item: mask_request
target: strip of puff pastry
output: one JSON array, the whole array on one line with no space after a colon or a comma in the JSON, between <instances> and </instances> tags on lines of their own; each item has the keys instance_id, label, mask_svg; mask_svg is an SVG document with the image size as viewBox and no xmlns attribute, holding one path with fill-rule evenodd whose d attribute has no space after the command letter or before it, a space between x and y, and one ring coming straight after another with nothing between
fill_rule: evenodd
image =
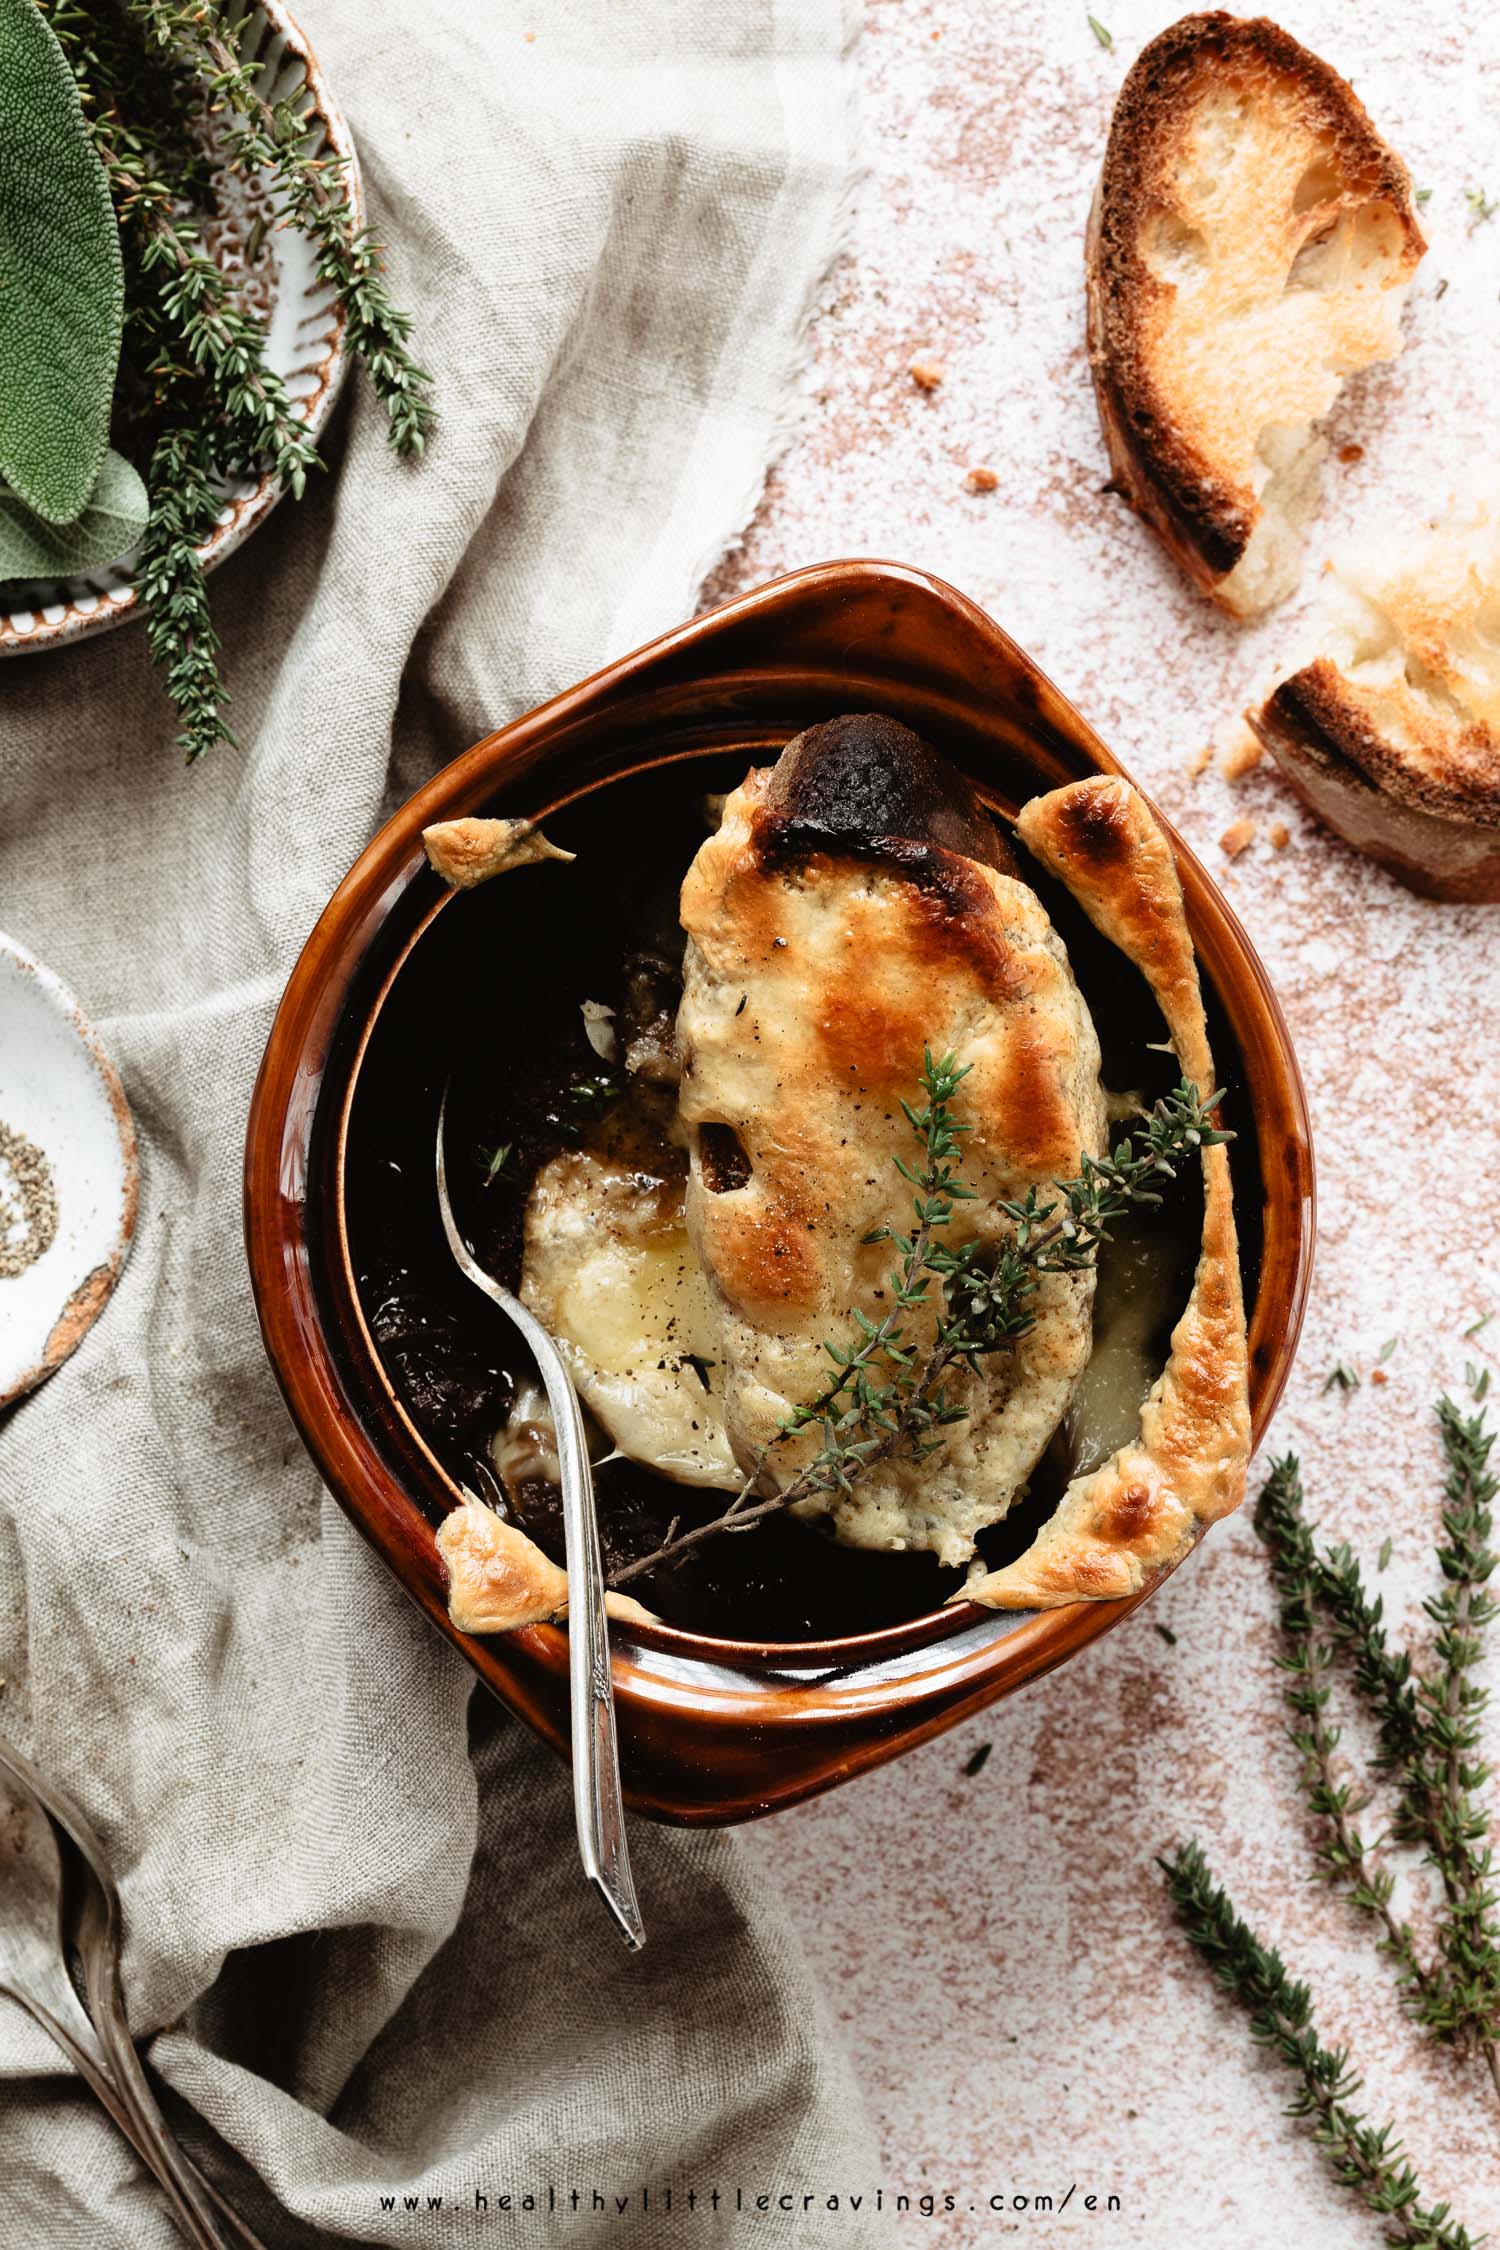
<instances>
[{"instance_id":1,"label":"strip of puff pastry","mask_svg":"<svg viewBox=\"0 0 1500 2250\"><path fill-rule=\"evenodd\" d=\"M1243 1498L1251 1442L1246 1331L1227 1149L1220 1143L1202 1150L1205 1202L1200 1254L1188 1305L1174 1330L1168 1362L1141 1409L1139 1438L1070 1486L1029 1549L1014 1562L971 1581L953 1598L1005 1609L1055 1607L1078 1600L1131 1596L1189 1551L1201 1526L1234 1510ZM1073 894L1097 928L1141 968L1159 1004L1184 1073L1204 1096L1213 1090L1213 1069L1194 955L1171 847L1136 791L1122 778L1093 777L1031 801L1016 822L1021 839Z\"/></svg>"},{"instance_id":2,"label":"strip of puff pastry","mask_svg":"<svg viewBox=\"0 0 1500 2250\"><path fill-rule=\"evenodd\" d=\"M568 1601L568 1576L523 1532L467 1491L462 1504L450 1512L437 1531L436 1542L448 1579L449 1620L461 1631L472 1634L501 1632L563 1615ZM655 1615L634 1598L611 1590L606 1593L606 1610L613 1622L656 1623Z\"/></svg>"}]
</instances>

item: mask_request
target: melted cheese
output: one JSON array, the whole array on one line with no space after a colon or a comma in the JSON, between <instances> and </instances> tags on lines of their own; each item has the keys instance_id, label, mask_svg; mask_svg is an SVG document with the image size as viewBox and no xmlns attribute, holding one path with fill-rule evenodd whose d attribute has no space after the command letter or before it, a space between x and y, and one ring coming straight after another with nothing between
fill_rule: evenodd
<instances>
[{"instance_id":1,"label":"melted cheese","mask_svg":"<svg viewBox=\"0 0 1500 2250\"><path fill-rule=\"evenodd\" d=\"M721 1327L706 1276L692 1251L683 1219L683 1179L658 1177L579 1150L555 1158L537 1175L527 1212L522 1297L558 1341L584 1400L624 1454L684 1483L733 1490L743 1481L725 1430Z\"/></svg>"}]
</instances>

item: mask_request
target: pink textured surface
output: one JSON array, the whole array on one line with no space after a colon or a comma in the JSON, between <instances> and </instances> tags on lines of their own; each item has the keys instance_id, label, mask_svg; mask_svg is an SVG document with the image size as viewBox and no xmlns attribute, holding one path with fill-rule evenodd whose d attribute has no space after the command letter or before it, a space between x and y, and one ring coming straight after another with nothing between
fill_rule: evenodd
<instances>
[{"instance_id":1,"label":"pink textured surface","mask_svg":"<svg viewBox=\"0 0 1500 2250\"><path fill-rule=\"evenodd\" d=\"M1033 653L1148 786L1223 882L1271 970L1301 1053L1316 1123L1323 1235L1305 1344L1271 1443L1302 1453L1314 1512L1373 1569L1384 1536L1393 1558L1378 1583L1399 1625L1419 1630L1438 1516L1432 1398L1500 1350L1500 1318L1474 1343L1461 1331L1500 1299L1493 1201L1500 1094L1500 911L1416 902L1312 824L1266 766L1235 785L1187 766L1296 640L1297 604L1248 631L1202 606L1122 503L1109 496L1083 347L1081 236L1112 100L1130 60L1173 12L1141 0L1095 0L1116 46L1097 45L1082 5L872 0L862 54L869 173L814 336L809 408L755 522L710 589L725 595L800 563L876 553L934 568L983 604ZM1309 1885L1310 1849L1279 1713L1271 1603L1257 1543L1244 1516L1224 1525L1151 1606L1061 1674L894 1767L756 1831L835 2001L882 2131L889 2187L955 2197L954 2215L910 2224L923 2240L956 2246L1002 2239L1353 2250L1381 2239L1280 2111L1283 2085L1170 1925L1152 1855L1177 1837L1198 1835L1243 1908L1313 1983L1325 2033L1354 2044L1374 2114L1395 2116L1431 2197L1447 2197L1472 2229L1500 2229L1500 2115L1477 2067L1434 2054L1402 2022L1387 1974L1343 1903ZM1332 433L1364 456L1329 467L1305 585L1336 537L1382 522L1420 524L1492 455L1500 219L1472 227L1466 189L1500 190L1493 120L1500 89L1500 19L1488 6L1308 3L1279 19L1345 71L1422 186L1431 248L1412 297L1405 357L1350 386ZM1063 2214L985 2210L990 2193L1061 2196L1077 2184ZM1258 822L1257 840L1231 864L1216 840L1241 815ZM1352 1397L1320 1390L1339 1357L1366 1377ZM917 354L943 363L942 387L923 393L906 371ZM994 468L998 489L971 496L964 475ZM1120 2213L1084 2210L1088 2191L1120 2195ZM960 1769L982 1741L993 1753L973 1780ZM1369 1373L1393 1335L1383 1386Z\"/></svg>"}]
</instances>

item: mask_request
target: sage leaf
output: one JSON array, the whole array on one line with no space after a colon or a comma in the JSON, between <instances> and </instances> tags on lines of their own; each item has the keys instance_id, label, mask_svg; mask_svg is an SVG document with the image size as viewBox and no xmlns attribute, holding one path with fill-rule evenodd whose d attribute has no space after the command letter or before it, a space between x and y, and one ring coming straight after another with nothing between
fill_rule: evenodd
<instances>
[{"instance_id":1,"label":"sage leaf","mask_svg":"<svg viewBox=\"0 0 1500 2250\"><path fill-rule=\"evenodd\" d=\"M55 526L34 513L17 494L0 484L0 581L47 579L89 570L117 561L137 542L146 527L150 506L146 487L131 464L111 449L106 453L96 482L81 513L70 523Z\"/></svg>"},{"instance_id":2,"label":"sage leaf","mask_svg":"<svg viewBox=\"0 0 1500 2250\"><path fill-rule=\"evenodd\" d=\"M85 121L76 84L53 31L32 0L0 0L0 477L40 518L69 526L86 510L105 454L123 321L123 260L107 179Z\"/></svg>"}]
</instances>

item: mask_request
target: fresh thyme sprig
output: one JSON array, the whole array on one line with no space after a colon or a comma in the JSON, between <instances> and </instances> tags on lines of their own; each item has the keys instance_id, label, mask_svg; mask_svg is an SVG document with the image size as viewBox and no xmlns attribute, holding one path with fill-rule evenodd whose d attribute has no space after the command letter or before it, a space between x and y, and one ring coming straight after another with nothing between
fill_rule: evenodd
<instances>
[{"instance_id":1,"label":"fresh thyme sprig","mask_svg":"<svg viewBox=\"0 0 1500 2250\"><path fill-rule=\"evenodd\" d=\"M1376 1868L1351 1822L1365 1802L1335 1784L1310 1725L1301 1730L1310 1803L1330 1829L1321 1854L1326 1871L1347 1883L1353 1904L1381 1921L1383 1950L1392 1955L1412 2013L1441 2042L1477 2046L1500 2093L1500 1924L1485 1814L1478 1798L1489 1773L1479 1754L1479 1724L1488 1696L1473 1676L1485 1630L1500 1609L1487 1588L1497 1562L1490 1545L1496 1481L1488 1466L1493 1440L1481 1413L1467 1418L1445 1397L1436 1408L1447 1467L1439 1564L1444 1588L1424 1606L1438 1630L1431 1673L1418 1674L1408 1653L1389 1646L1380 1598L1370 1596L1347 1544L1319 1554L1306 1521L1297 1462L1290 1456L1275 1465L1256 1509L1256 1528L1268 1547L1288 1638L1287 1668L1297 1672L1309 1646L1327 1651L1293 1695L1321 1696L1316 1717L1328 1698L1321 1682L1335 1652L1346 1656L1356 1688L1378 1723L1377 1765L1398 1791L1391 1837L1421 1846L1442 1883L1436 1959L1424 1968L1417 1960L1409 1928L1390 1913L1391 1878ZM1314 1620L1326 1619L1330 1643L1318 1643Z\"/></svg>"},{"instance_id":2,"label":"fresh thyme sprig","mask_svg":"<svg viewBox=\"0 0 1500 2250\"><path fill-rule=\"evenodd\" d=\"M212 442L206 431L175 429L166 430L153 448L151 469L152 513L138 551L138 583L145 612L149 653L164 672L167 690L182 724L177 740L189 764L223 740L234 747L235 737L223 715L229 696L218 667L219 638L214 627L198 549L214 526L221 503L215 473Z\"/></svg>"},{"instance_id":3,"label":"fresh thyme sprig","mask_svg":"<svg viewBox=\"0 0 1500 2250\"><path fill-rule=\"evenodd\" d=\"M1489 1696L1474 1676L1485 1631L1500 1610L1487 1585L1497 1565L1491 1540L1497 1480L1488 1467L1494 1439L1481 1413L1465 1418L1446 1396L1437 1407L1448 1470L1443 1511L1445 1542L1437 1553L1444 1588L1424 1605L1437 1630L1434 1675L1418 1684L1439 1786L1424 1790L1426 1816L1422 1831L1444 1881L1449 1903L1440 1930L1440 1943L1449 1971L1451 2024L1454 2034L1473 2032L1500 2093L1500 1928L1487 1823L1478 1795L1490 1774L1479 1753L1479 1724Z\"/></svg>"},{"instance_id":4,"label":"fresh thyme sprig","mask_svg":"<svg viewBox=\"0 0 1500 2250\"><path fill-rule=\"evenodd\" d=\"M85 116L110 184L125 256L126 318L116 396L121 446L145 472L153 513L140 546L137 579L151 650L181 721L179 744L190 762L221 742L234 744L199 551L219 519L229 479L270 475L298 498L320 458L296 403L265 358L265 333L210 249L199 217L212 207L215 177L225 169L267 173L278 190L278 224L295 226L314 241L320 277L336 290L346 319L346 341L387 408L389 441L403 455L420 453L431 421L428 379L406 350L410 321L391 304L370 230L356 227L340 158L315 153L302 90L277 103L264 98L261 64L241 52L242 27L212 0L40 0L77 81Z\"/></svg>"},{"instance_id":5,"label":"fresh thyme sprig","mask_svg":"<svg viewBox=\"0 0 1500 2250\"><path fill-rule=\"evenodd\" d=\"M1292 1676L1283 1698L1296 1718L1288 1737L1303 1759L1302 1784L1310 1808L1324 1827L1317 1855L1324 1877L1347 1888L1351 1904L1379 1925L1378 1947L1391 1958L1407 1998L1426 2002L1432 1993L1428 1975L1418 1958L1414 1933L1393 1911L1394 1876L1380 1864L1355 1822L1371 1803L1371 1794L1336 1776L1335 1755L1342 1731L1327 1720L1335 1647L1319 1629L1316 1590L1318 1558L1305 1517L1298 1462L1289 1455L1275 1464L1255 1508L1255 1528L1269 1551L1272 1578L1280 1595L1280 1624L1285 1650L1275 1661Z\"/></svg>"},{"instance_id":6,"label":"fresh thyme sprig","mask_svg":"<svg viewBox=\"0 0 1500 2250\"><path fill-rule=\"evenodd\" d=\"M1080 1272L1093 1264L1113 1222L1133 1207L1160 1204L1160 1182L1201 1149L1232 1137L1211 1123L1218 1094L1203 1096L1185 1079L1105 1158L1084 1156L1079 1176L998 1206L1012 1228L999 1250L976 1239L956 1245L944 1238L959 1203L974 1199L958 1168L960 1136L972 1129L955 1118L952 1101L968 1069L951 1053L937 1060L924 1051L920 1104L902 1103L920 1151L916 1163L893 1159L913 1189L911 1233L878 1228L865 1242L891 1241L899 1256L887 1279L891 1304L879 1322L855 1307L853 1336L823 1346L837 1373L820 1396L792 1409L773 1445L817 1427L822 1440L812 1458L781 1491L755 1497L771 1447L763 1449L723 1515L683 1531L673 1522L661 1547L619 1569L609 1582L617 1587L716 1535L739 1532L819 1491L850 1492L856 1480L895 1455L922 1460L943 1445L942 1431L968 1414L953 1384L981 1358L1013 1347L1035 1324L1033 1301L1043 1275ZM915 1330L933 1322L925 1344Z\"/></svg>"},{"instance_id":7,"label":"fresh thyme sprig","mask_svg":"<svg viewBox=\"0 0 1500 2250\"><path fill-rule=\"evenodd\" d=\"M1348 2051L1324 2046L1314 2023L1309 1988L1290 1977L1277 1950L1258 1941L1212 1875L1200 1846L1190 1842L1158 1861L1189 1941L1211 1966L1218 1982L1250 2011L1252 2037L1276 2056L1298 2083L1287 2114L1307 2119L1335 2179L1356 2192L1371 2210L1387 2221L1386 2241L1402 2250L1476 2250L1475 2238L1450 2215L1447 2204L1424 2206L1420 2184L1390 2124L1373 2128L1350 2106L1361 2082L1350 2073Z\"/></svg>"},{"instance_id":8,"label":"fresh thyme sprig","mask_svg":"<svg viewBox=\"0 0 1500 2250\"><path fill-rule=\"evenodd\" d=\"M166 53L188 59L197 67L212 108L231 112L236 122L224 126L224 143L234 163L245 172L264 171L276 179L284 198L283 221L306 233L318 245L318 277L336 289L346 314L348 347L363 366L387 411L389 443L404 457L421 453L432 418L428 374L414 362L406 345L413 322L391 302L383 279L382 253L369 227L357 227L340 157L311 155L301 91L273 104L261 90L262 61L244 57L239 43L245 20L236 26L213 0L126 0Z\"/></svg>"}]
</instances>

